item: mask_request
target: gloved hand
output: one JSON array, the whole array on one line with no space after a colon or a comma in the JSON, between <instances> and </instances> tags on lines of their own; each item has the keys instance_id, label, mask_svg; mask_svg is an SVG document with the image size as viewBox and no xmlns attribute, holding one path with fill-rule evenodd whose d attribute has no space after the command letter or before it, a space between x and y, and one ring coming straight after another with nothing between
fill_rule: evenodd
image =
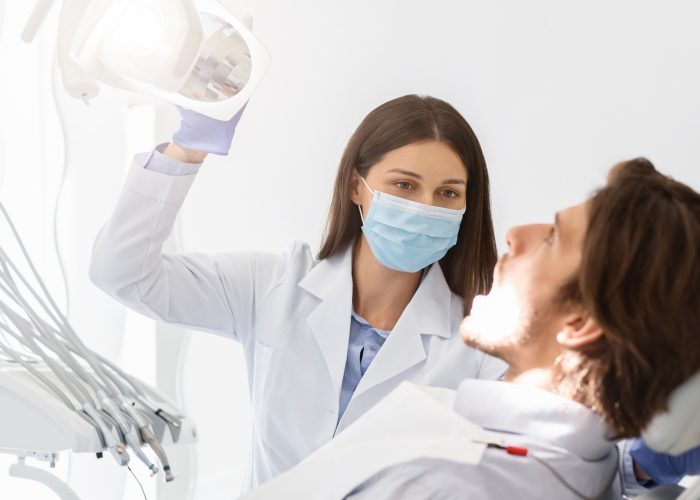
<instances>
[{"instance_id":1,"label":"gloved hand","mask_svg":"<svg viewBox=\"0 0 700 500\"><path fill-rule=\"evenodd\" d=\"M652 480L658 484L677 484L685 475L696 475L700 474L700 447L688 451L678 456L663 454L653 451L644 443L642 439L634 439L630 445L630 454L635 462Z\"/></svg>"},{"instance_id":2,"label":"gloved hand","mask_svg":"<svg viewBox=\"0 0 700 500\"><path fill-rule=\"evenodd\" d=\"M183 147L219 155L228 155L235 130L247 104L228 121L217 120L187 109L177 106L181 119L180 129L172 136L173 142Z\"/></svg>"}]
</instances>

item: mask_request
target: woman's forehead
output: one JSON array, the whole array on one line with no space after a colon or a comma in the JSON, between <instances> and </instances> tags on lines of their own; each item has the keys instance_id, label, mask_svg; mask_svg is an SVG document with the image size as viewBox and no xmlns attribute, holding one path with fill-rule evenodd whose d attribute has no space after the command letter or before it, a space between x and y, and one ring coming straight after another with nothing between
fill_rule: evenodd
<instances>
[{"instance_id":1,"label":"woman's forehead","mask_svg":"<svg viewBox=\"0 0 700 500\"><path fill-rule=\"evenodd\" d=\"M447 144L437 141L422 141L397 148L389 152L372 168L376 173L387 174L391 173L404 174L408 172L422 178L438 178L467 180L467 171L460 157Z\"/></svg>"}]
</instances>

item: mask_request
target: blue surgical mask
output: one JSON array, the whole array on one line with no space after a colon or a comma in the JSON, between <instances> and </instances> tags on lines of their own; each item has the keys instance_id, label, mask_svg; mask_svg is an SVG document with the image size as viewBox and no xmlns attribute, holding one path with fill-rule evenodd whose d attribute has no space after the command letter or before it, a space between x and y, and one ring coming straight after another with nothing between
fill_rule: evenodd
<instances>
[{"instance_id":1,"label":"blue surgical mask","mask_svg":"<svg viewBox=\"0 0 700 500\"><path fill-rule=\"evenodd\" d=\"M456 243L461 221L466 209L457 210L427 205L373 190L369 187L364 179L360 177L367 188L374 196L366 219L362 219L363 223L362 230L374 255L380 263L386 267L403 272L416 272L441 259ZM362 218L362 209L358 206Z\"/></svg>"}]
</instances>

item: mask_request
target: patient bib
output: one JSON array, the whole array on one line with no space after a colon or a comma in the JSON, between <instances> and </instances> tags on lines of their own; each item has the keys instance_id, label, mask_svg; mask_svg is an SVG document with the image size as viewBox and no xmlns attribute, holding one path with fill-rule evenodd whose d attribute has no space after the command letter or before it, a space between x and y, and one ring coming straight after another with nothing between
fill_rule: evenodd
<instances>
[{"instance_id":1,"label":"patient bib","mask_svg":"<svg viewBox=\"0 0 700 500\"><path fill-rule=\"evenodd\" d=\"M243 499L341 500L356 486L385 468L420 458L433 458L474 465L480 462L486 446L471 440L484 434L480 427L466 420L453 410L455 391L416 385L408 382L404 382L344 431L293 468L247 494Z\"/></svg>"}]
</instances>

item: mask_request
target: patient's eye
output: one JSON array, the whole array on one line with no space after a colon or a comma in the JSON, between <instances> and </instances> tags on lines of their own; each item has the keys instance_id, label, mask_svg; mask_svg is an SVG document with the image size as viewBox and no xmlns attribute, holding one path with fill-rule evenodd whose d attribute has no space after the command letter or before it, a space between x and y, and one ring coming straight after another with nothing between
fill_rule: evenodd
<instances>
[{"instance_id":1,"label":"patient's eye","mask_svg":"<svg viewBox=\"0 0 700 500\"><path fill-rule=\"evenodd\" d=\"M548 232L544 240L548 245L552 245L554 241L555 232L555 228L553 225Z\"/></svg>"}]
</instances>

